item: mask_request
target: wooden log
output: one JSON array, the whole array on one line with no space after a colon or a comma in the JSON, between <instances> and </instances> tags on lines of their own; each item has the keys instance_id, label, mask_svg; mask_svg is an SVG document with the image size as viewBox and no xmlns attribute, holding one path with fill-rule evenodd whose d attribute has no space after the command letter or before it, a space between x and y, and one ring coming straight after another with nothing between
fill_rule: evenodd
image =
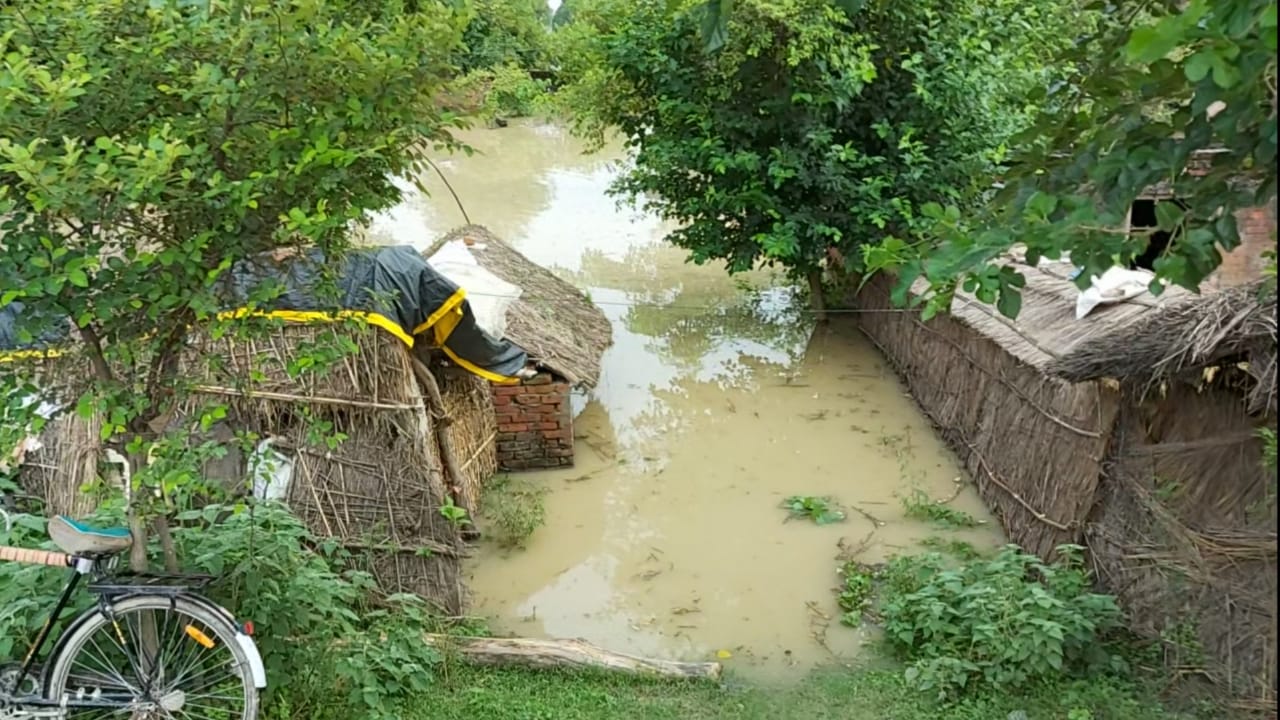
<instances>
[{"instance_id":1,"label":"wooden log","mask_svg":"<svg viewBox=\"0 0 1280 720\"><path fill-rule=\"evenodd\" d=\"M415 375L427 394L432 413L436 418L436 433L447 482L452 492L456 504L467 512L468 525L463 528L462 535L465 540L477 540L480 534L475 524L476 508L468 506L461 491L464 481L462 466L458 461L452 440L451 427L453 420L448 416L438 383L426 365L410 353L409 358Z\"/></svg>"},{"instance_id":2,"label":"wooden log","mask_svg":"<svg viewBox=\"0 0 1280 720\"><path fill-rule=\"evenodd\" d=\"M721 677L722 667L718 662L684 662L645 658L605 650L581 640L548 640L517 638L464 637L434 634L427 634L424 639L429 645L458 653L466 662L486 666L516 666L541 669L588 669L671 678L717 680Z\"/></svg>"}]
</instances>

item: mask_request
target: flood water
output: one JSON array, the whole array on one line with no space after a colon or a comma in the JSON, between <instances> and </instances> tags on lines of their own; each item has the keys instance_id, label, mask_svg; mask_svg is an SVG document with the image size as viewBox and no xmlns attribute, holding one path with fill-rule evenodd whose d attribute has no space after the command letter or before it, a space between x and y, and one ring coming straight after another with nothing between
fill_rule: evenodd
<instances>
[{"instance_id":1,"label":"flood water","mask_svg":"<svg viewBox=\"0 0 1280 720\"><path fill-rule=\"evenodd\" d=\"M786 680L824 663L855 658L868 633L839 625L833 590L840 547L860 549L863 562L878 562L895 553L920 551L920 540L946 533L905 516L900 498L917 488L987 521L986 527L959 535L982 548L1003 540L951 456L877 352L844 315L818 331L784 276L763 272L730 278L719 266L686 265L683 252L662 243L668 227L605 194L622 158L616 147L585 157L580 144L557 127L534 124L462 135L480 154L438 161L469 217L590 294L613 323L614 343L604 357L601 383L578 401L576 467L531 476L548 489L546 522L520 551L486 548L467 570L475 614L489 618L496 631L528 636L583 638L612 650L673 659L715 659L750 677ZM464 220L461 210L437 178L428 177L429 197L415 195L376 222L372 234L379 242L424 246ZM848 512L846 522L821 526L788 518L780 503L794 495L828 497Z\"/></svg>"}]
</instances>

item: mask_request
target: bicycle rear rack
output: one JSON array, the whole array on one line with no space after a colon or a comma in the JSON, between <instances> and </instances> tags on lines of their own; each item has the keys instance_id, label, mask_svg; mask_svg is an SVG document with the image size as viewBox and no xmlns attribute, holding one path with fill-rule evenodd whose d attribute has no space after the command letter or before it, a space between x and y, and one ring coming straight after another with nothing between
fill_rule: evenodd
<instances>
[{"instance_id":1,"label":"bicycle rear rack","mask_svg":"<svg viewBox=\"0 0 1280 720\"><path fill-rule=\"evenodd\" d=\"M144 590L150 593L164 595L178 595L194 591L203 591L215 578L209 575L198 574L142 573L123 573L114 575L109 578L92 582L87 586L88 592L107 597L112 597L129 594Z\"/></svg>"}]
</instances>

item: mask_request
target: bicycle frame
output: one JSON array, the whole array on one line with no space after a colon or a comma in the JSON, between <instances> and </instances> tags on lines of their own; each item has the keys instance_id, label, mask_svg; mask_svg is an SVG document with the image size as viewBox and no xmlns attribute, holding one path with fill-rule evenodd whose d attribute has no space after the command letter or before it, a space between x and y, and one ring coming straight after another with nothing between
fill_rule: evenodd
<instances>
[{"instance_id":1,"label":"bicycle frame","mask_svg":"<svg viewBox=\"0 0 1280 720\"><path fill-rule=\"evenodd\" d=\"M21 687L24 680L30 675L36 659L40 655L40 651L48 640L53 628L61 616L85 573L79 566L71 571L67 582L54 607L24 659L15 683L14 688Z\"/></svg>"}]
</instances>

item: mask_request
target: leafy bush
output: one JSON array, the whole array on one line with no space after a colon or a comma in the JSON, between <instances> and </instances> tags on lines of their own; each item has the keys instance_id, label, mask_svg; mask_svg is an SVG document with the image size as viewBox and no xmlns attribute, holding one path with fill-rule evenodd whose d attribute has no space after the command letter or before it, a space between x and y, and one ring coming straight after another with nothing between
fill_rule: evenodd
<instances>
[{"instance_id":1,"label":"leafy bush","mask_svg":"<svg viewBox=\"0 0 1280 720\"><path fill-rule=\"evenodd\" d=\"M1091 593L1089 578L1080 563L1079 548L1067 545L1060 549L1064 560L1049 565L1011 545L992 558L973 561L951 570L939 554L895 558L884 571L885 588L880 610L888 643L908 661L907 679L920 690L935 691L943 698L980 686L1001 690L1021 688L1038 681L1059 678L1065 673L1092 672L1120 661L1107 653L1098 639L1117 625L1121 614L1112 596Z\"/></svg>"},{"instance_id":2,"label":"leafy bush","mask_svg":"<svg viewBox=\"0 0 1280 720\"><path fill-rule=\"evenodd\" d=\"M543 113L551 104L547 83L533 79L525 69L512 64L472 71L454 81L449 88L452 104L485 120L534 116Z\"/></svg>"},{"instance_id":3,"label":"leafy bush","mask_svg":"<svg viewBox=\"0 0 1280 720\"><path fill-rule=\"evenodd\" d=\"M1026 91L1052 80L1037 61L1046 46L1064 43L1051 2L832 3L827 0L743 0L733 3L728 22L718 29L709 12L728 9L730 3L669 3L650 0L635 2L609 32L583 33L561 47L571 59L596 58L597 71L565 73L577 129L599 135L617 127L635 159L613 190L680 227L667 237L699 263L722 260L731 272L779 264L816 287L825 267L840 256L858 271L862 247L891 235L911 242L923 205L954 201L965 208L980 201L1008 137L1026 123ZM574 97L580 88L595 95Z\"/></svg>"},{"instance_id":4,"label":"leafy bush","mask_svg":"<svg viewBox=\"0 0 1280 720\"><path fill-rule=\"evenodd\" d=\"M549 38L548 27L549 7L541 0L473 0L469 3L472 14L463 32L462 47L455 52L455 64L466 72L512 64L528 68L537 67L545 62L546 46Z\"/></svg>"},{"instance_id":5,"label":"leafy bush","mask_svg":"<svg viewBox=\"0 0 1280 720\"><path fill-rule=\"evenodd\" d=\"M548 489L527 478L508 475L499 475L486 484L481 502L481 511L485 520L485 534L502 548L521 548L537 528L543 525L545 518L545 496Z\"/></svg>"},{"instance_id":6,"label":"leafy bush","mask_svg":"<svg viewBox=\"0 0 1280 720\"><path fill-rule=\"evenodd\" d=\"M249 509L212 506L183 514L185 521L202 520L175 532L185 558L196 569L219 576L209 593L244 619L253 620L269 678L275 683L270 703L286 705L293 717L318 717L322 707L337 717L394 718L393 708L410 694L421 692L433 681L432 669L441 659L437 652L422 642L422 633L439 629L421 599L411 596L378 597L372 578L364 572L338 571L346 554L331 540L319 542L285 506L269 502ZM231 514L215 525L206 524L231 510Z\"/></svg>"},{"instance_id":7,"label":"leafy bush","mask_svg":"<svg viewBox=\"0 0 1280 720\"><path fill-rule=\"evenodd\" d=\"M842 579L841 585L837 590L837 603L843 612L840 619L842 624L855 628L861 624L865 613L871 606L873 597L875 574L871 569L860 563L850 561L843 564L838 571Z\"/></svg>"}]
</instances>

